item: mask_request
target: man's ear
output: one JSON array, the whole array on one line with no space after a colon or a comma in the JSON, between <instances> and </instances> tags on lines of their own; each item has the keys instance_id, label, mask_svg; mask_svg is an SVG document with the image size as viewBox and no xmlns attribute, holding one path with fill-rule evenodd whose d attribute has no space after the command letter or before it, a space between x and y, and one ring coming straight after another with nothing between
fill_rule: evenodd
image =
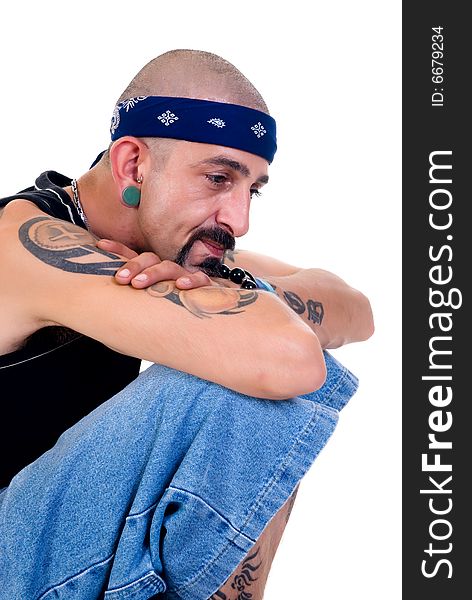
<instances>
[{"instance_id":1,"label":"man's ear","mask_svg":"<svg viewBox=\"0 0 472 600\"><path fill-rule=\"evenodd\" d=\"M113 178L121 194L125 188L136 185L142 174L140 169L149 157L149 149L146 144L137 138L130 136L124 136L114 142L109 151L111 170Z\"/></svg>"}]
</instances>

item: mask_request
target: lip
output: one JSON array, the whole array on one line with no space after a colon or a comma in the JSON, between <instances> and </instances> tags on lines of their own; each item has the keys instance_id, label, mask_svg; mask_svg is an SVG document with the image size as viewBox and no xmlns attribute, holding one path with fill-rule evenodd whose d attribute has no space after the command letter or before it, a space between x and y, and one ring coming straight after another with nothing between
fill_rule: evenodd
<instances>
[{"instance_id":1,"label":"lip","mask_svg":"<svg viewBox=\"0 0 472 600\"><path fill-rule=\"evenodd\" d=\"M202 242L210 252L210 253L219 258L221 258L224 254L225 250L222 246L212 242L208 240L201 240Z\"/></svg>"}]
</instances>

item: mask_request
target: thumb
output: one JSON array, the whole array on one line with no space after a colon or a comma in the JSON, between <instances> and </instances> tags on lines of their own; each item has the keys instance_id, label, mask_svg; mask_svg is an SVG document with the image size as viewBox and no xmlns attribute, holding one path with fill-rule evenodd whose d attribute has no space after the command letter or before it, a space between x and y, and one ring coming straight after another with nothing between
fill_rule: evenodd
<instances>
[{"instance_id":1,"label":"thumb","mask_svg":"<svg viewBox=\"0 0 472 600\"><path fill-rule=\"evenodd\" d=\"M105 239L101 239L95 244L100 248L105 251L115 253L125 257L126 258L131 259L139 255L136 252L129 248L121 242Z\"/></svg>"}]
</instances>

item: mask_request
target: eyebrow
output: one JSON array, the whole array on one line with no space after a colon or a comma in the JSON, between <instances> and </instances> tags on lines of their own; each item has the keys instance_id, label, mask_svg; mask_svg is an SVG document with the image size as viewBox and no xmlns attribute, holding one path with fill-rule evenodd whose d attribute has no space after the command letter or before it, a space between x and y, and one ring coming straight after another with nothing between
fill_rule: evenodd
<instances>
[{"instance_id":1,"label":"eyebrow","mask_svg":"<svg viewBox=\"0 0 472 600\"><path fill-rule=\"evenodd\" d=\"M218 156L203 160L191 166L197 166L206 164L211 165L224 166L242 174L242 175L246 177L250 177L251 173L249 169L245 164L238 161L233 160L223 156ZM256 183L265 184L269 181L269 175L261 175L256 181Z\"/></svg>"}]
</instances>

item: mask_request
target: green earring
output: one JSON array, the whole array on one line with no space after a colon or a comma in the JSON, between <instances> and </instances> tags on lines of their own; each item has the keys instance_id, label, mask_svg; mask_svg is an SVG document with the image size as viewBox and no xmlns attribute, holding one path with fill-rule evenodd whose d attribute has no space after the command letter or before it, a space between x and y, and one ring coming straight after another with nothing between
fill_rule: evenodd
<instances>
[{"instance_id":1,"label":"green earring","mask_svg":"<svg viewBox=\"0 0 472 600\"><path fill-rule=\"evenodd\" d=\"M141 197L141 191L138 187L134 186L129 186L124 188L122 192L122 199L125 205L129 207L135 207L139 205Z\"/></svg>"}]
</instances>

